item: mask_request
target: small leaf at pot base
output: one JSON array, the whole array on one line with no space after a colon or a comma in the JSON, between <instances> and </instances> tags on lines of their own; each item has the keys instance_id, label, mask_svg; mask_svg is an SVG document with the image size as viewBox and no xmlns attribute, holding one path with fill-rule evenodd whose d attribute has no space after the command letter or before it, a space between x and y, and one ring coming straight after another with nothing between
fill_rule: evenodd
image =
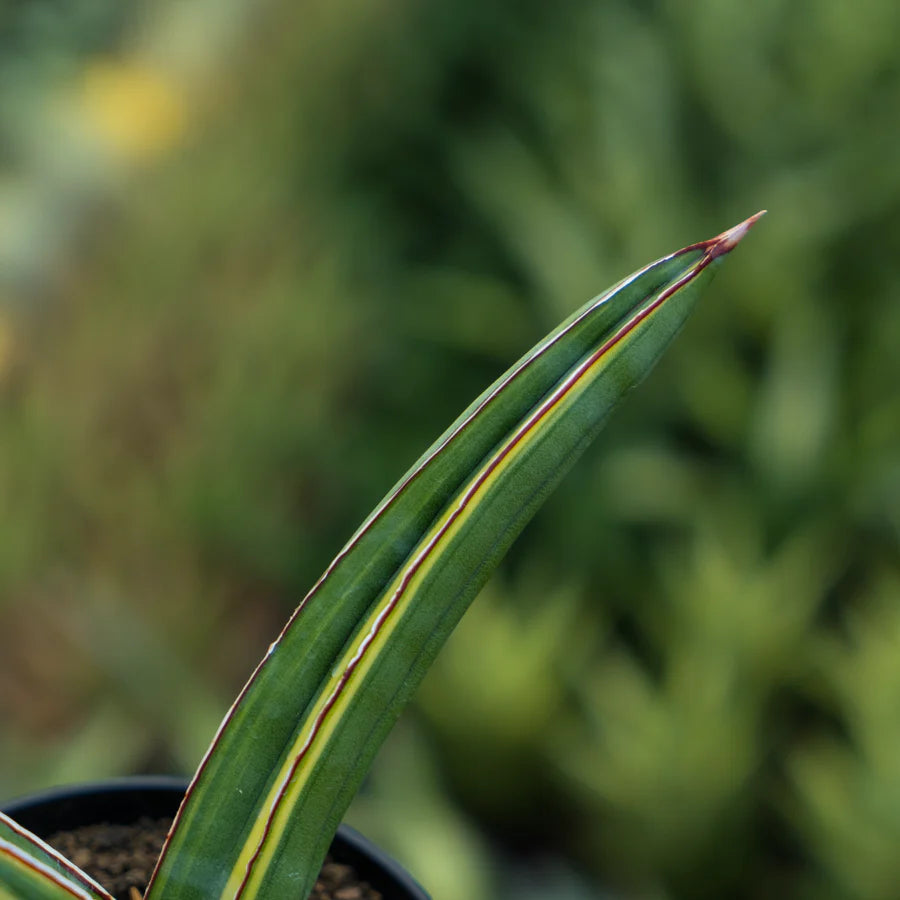
<instances>
[{"instance_id":1,"label":"small leaf at pot base","mask_svg":"<svg viewBox=\"0 0 900 900\"><path fill-rule=\"evenodd\" d=\"M515 537L596 434L619 399L646 375L689 315L700 289L759 217L760 213L712 239L694 244L646 266L579 309L483 393L414 465L367 519L308 594L241 693L220 728L195 777L150 887L149 900L306 896L336 828L385 735L414 692L440 647Z\"/></svg>"},{"instance_id":2,"label":"small leaf at pot base","mask_svg":"<svg viewBox=\"0 0 900 900\"><path fill-rule=\"evenodd\" d=\"M0 812L0 898L14 900L93 900L113 900L109 894L74 865L8 817Z\"/></svg>"}]
</instances>

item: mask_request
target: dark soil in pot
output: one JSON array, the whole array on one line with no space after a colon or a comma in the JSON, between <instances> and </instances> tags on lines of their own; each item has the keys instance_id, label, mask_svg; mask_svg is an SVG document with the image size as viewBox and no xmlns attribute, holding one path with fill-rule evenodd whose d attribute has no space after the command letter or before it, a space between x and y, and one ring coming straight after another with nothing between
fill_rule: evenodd
<instances>
[{"instance_id":1,"label":"dark soil in pot","mask_svg":"<svg viewBox=\"0 0 900 900\"><path fill-rule=\"evenodd\" d=\"M119 900L133 900L139 898L152 870L168 829L186 786L184 780L161 778L136 778L56 790L6 804L2 810L52 845L107 888ZM342 826L309 900L428 900L428 896L402 868L352 829Z\"/></svg>"},{"instance_id":2,"label":"dark soil in pot","mask_svg":"<svg viewBox=\"0 0 900 900\"><path fill-rule=\"evenodd\" d=\"M46 838L47 842L111 892L117 900L140 900L151 875L172 821L171 817L157 818L143 817L131 824L112 824L104 822L55 833ZM309 900L385 900L383 894L361 879L351 866L337 862L328 857Z\"/></svg>"}]
</instances>

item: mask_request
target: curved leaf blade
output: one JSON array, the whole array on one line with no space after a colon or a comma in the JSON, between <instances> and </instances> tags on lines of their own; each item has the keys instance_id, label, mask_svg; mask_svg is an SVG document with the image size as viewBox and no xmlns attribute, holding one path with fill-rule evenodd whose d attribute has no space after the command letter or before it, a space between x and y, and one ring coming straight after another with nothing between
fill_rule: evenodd
<instances>
[{"instance_id":1,"label":"curved leaf blade","mask_svg":"<svg viewBox=\"0 0 900 900\"><path fill-rule=\"evenodd\" d=\"M371 514L300 605L228 713L193 782L147 896L151 898L304 896L310 889L337 824L381 742L460 616L522 527L595 435L619 398L645 376L684 321L718 260L738 243L759 214L714 239L689 246L644 268L578 310L482 394L419 460Z\"/></svg>"},{"instance_id":2,"label":"curved leaf blade","mask_svg":"<svg viewBox=\"0 0 900 900\"><path fill-rule=\"evenodd\" d=\"M111 895L78 868L34 835L0 812L0 900L74 900L112 900Z\"/></svg>"}]
</instances>

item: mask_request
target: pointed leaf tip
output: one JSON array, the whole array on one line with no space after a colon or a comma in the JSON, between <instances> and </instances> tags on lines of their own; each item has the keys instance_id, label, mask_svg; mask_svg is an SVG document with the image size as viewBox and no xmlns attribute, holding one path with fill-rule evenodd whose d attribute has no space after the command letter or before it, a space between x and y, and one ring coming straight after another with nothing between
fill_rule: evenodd
<instances>
[{"instance_id":1,"label":"pointed leaf tip","mask_svg":"<svg viewBox=\"0 0 900 900\"><path fill-rule=\"evenodd\" d=\"M727 230L711 240L707 251L710 258L714 259L731 251L744 237L749 230L762 216L766 214L767 210L761 210L737 225Z\"/></svg>"}]
</instances>

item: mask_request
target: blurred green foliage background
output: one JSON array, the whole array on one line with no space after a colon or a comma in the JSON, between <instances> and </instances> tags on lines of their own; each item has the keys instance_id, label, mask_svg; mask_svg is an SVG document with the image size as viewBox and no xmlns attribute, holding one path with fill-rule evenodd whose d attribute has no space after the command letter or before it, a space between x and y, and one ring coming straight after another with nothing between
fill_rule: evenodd
<instances>
[{"instance_id":1,"label":"blurred green foliage background","mask_svg":"<svg viewBox=\"0 0 900 900\"><path fill-rule=\"evenodd\" d=\"M140 771L190 772L232 697L287 615L364 515L468 400L575 306L640 265L768 207L771 212L728 262L680 339L529 528L467 617L384 750L349 819L396 853L440 900L729 897L888 900L900 892L900 85L900 6L895 1L521 0L266 2L49 0L5 5L0 27L0 797L71 780Z\"/></svg>"}]
</instances>

